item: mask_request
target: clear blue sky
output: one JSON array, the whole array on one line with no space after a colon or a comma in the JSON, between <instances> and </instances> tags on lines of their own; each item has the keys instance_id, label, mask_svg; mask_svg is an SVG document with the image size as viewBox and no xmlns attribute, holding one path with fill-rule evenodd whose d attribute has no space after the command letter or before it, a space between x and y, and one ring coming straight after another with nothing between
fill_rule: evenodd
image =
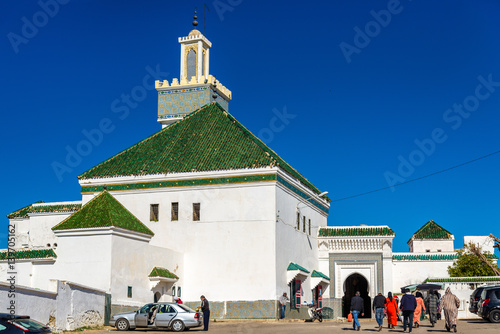
<instances>
[{"instance_id":1,"label":"clear blue sky","mask_svg":"<svg viewBox=\"0 0 500 334\"><path fill-rule=\"evenodd\" d=\"M294 115L283 128L264 139L272 148L334 200L388 186L387 174L393 182L403 182L445 169L499 150L500 102L500 19L500 3L495 0L463 1L316 1L280 1L220 0L208 2L206 37L212 42L210 72L234 93L229 111L255 134L266 134L276 110ZM161 129L156 120L156 91L139 88L152 84L146 68L159 69L158 77L170 80L179 76L180 48L176 38L190 33L193 7L199 8L199 29L203 31L203 1L129 1L65 0L58 8L50 7L51 15L44 14L37 1L8 0L0 2L0 64L2 120L1 124L2 184L0 248L6 246L6 214L35 201L81 200L77 175ZM332 203L328 225L389 225L396 233L394 251L407 251L406 242L417 229L431 219L455 234L457 248L463 246L463 235L500 234L499 154L490 157L441 174L372 194ZM76 149L85 138L83 132L98 128L101 121L108 118L114 129L71 167L66 162L67 148ZM132 105L127 116L113 112L113 102L140 90L148 94ZM58 176L53 169L55 161L72 169ZM467 105L461 111L453 105ZM416 141L427 145L420 149Z\"/></svg>"}]
</instances>

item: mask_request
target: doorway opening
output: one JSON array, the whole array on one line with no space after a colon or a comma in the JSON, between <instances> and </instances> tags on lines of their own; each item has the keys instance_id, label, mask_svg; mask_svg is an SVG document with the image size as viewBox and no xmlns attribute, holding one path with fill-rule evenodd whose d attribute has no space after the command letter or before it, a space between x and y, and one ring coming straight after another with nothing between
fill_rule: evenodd
<instances>
[{"instance_id":1,"label":"doorway opening","mask_svg":"<svg viewBox=\"0 0 500 334\"><path fill-rule=\"evenodd\" d=\"M371 318L371 299L369 296L369 286L368 282L364 276L357 273L352 274L345 280L343 288L344 292L344 296L342 298L342 316L347 317L350 311L351 301L352 297L354 297L356 292L359 291L361 297L364 301L364 316L361 318Z\"/></svg>"},{"instance_id":2,"label":"doorway opening","mask_svg":"<svg viewBox=\"0 0 500 334\"><path fill-rule=\"evenodd\" d=\"M154 295L154 303L156 303L160 300L161 296L160 292L156 292Z\"/></svg>"}]
</instances>

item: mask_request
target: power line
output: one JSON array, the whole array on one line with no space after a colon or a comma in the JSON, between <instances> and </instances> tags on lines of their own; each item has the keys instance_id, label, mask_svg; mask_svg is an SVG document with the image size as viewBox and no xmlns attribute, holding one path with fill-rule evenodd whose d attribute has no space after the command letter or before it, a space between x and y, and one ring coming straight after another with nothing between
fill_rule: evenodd
<instances>
[{"instance_id":1,"label":"power line","mask_svg":"<svg viewBox=\"0 0 500 334\"><path fill-rule=\"evenodd\" d=\"M496 154L500 153L500 149L499 151L494 152L478 158L450 167L424 176L413 179L391 186L389 186L369 191L355 195L350 196L330 201L333 202L337 202L345 200L366 195L384 190L403 185L420 180L436 175L442 173L449 171L480 160L490 157Z\"/></svg>"}]
</instances>

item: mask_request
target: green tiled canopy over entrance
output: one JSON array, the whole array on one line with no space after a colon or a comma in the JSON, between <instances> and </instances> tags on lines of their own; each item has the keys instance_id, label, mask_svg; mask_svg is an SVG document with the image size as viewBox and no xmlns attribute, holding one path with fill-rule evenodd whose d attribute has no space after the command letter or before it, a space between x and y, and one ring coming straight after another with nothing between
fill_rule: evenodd
<instances>
[{"instance_id":1,"label":"green tiled canopy over entrance","mask_svg":"<svg viewBox=\"0 0 500 334\"><path fill-rule=\"evenodd\" d=\"M452 239L452 234L448 231L436 223L432 220L430 220L416 232L414 234L412 238L415 239Z\"/></svg>"},{"instance_id":2,"label":"green tiled canopy over entrance","mask_svg":"<svg viewBox=\"0 0 500 334\"><path fill-rule=\"evenodd\" d=\"M172 273L168 270L164 268L160 267L154 267L150 274L149 273L149 277L161 277L177 279L179 278L178 276Z\"/></svg>"},{"instance_id":3,"label":"green tiled canopy over entrance","mask_svg":"<svg viewBox=\"0 0 500 334\"><path fill-rule=\"evenodd\" d=\"M278 166L315 192L321 193L316 187L299 173L219 105L215 103L211 103L194 112L183 119L163 129L142 141L112 157L80 175L78 179L86 179L119 176L140 175L223 170L270 167Z\"/></svg>"},{"instance_id":4,"label":"green tiled canopy over entrance","mask_svg":"<svg viewBox=\"0 0 500 334\"><path fill-rule=\"evenodd\" d=\"M86 228L105 227L110 227L112 226L151 235L155 234L148 228L111 195L106 191L103 192L91 200L79 210L56 226L51 229L53 230L76 229Z\"/></svg>"},{"instance_id":5,"label":"green tiled canopy over entrance","mask_svg":"<svg viewBox=\"0 0 500 334\"><path fill-rule=\"evenodd\" d=\"M287 271L295 270L299 270L304 272L306 273L310 273L310 271L309 271L303 267L299 265L292 262L291 261L288 267L287 266Z\"/></svg>"},{"instance_id":6,"label":"green tiled canopy over entrance","mask_svg":"<svg viewBox=\"0 0 500 334\"><path fill-rule=\"evenodd\" d=\"M330 280L330 278L324 274L318 271L314 270L313 271L311 275L311 277L318 277L323 278L327 280Z\"/></svg>"}]
</instances>

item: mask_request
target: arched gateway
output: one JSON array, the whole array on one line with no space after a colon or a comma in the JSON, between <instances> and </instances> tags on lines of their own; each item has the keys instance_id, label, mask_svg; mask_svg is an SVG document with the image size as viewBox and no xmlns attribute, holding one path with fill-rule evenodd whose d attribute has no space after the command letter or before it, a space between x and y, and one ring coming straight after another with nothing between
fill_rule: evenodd
<instances>
[{"instance_id":1,"label":"arched gateway","mask_svg":"<svg viewBox=\"0 0 500 334\"><path fill-rule=\"evenodd\" d=\"M342 316L346 318L350 311L351 301L357 291L359 291L362 298L363 298L365 311L363 318L371 318L371 297L369 293L369 284L366 278L362 275L358 273L354 273L349 276L344 282L343 287L344 295L342 298Z\"/></svg>"}]
</instances>

